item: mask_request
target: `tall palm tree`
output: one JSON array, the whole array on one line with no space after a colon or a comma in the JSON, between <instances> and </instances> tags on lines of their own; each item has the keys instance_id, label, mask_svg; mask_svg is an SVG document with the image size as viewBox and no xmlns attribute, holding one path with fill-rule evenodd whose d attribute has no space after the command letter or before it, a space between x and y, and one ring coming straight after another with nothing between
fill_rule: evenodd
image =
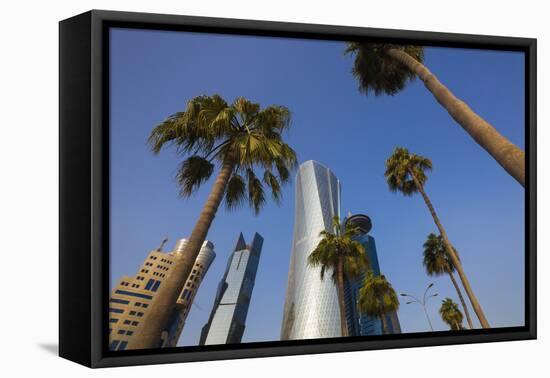
<instances>
[{"instance_id":1,"label":"tall palm tree","mask_svg":"<svg viewBox=\"0 0 550 378\"><path fill-rule=\"evenodd\" d=\"M463 308L470 329L473 329L473 324L466 304L459 286L454 277L454 273L455 269L447 253L446 252L442 237L431 232L428 236L426 241L423 245L424 249L423 256L423 264L428 275L433 276L439 276L443 274L448 274L456 291ZM455 253L459 259L458 253L453 246Z\"/></svg>"},{"instance_id":2,"label":"tall palm tree","mask_svg":"<svg viewBox=\"0 0 550 378\"><path fill-rule=\"evenodd\" d=\"M387 321L387 315L390 313L398 310L400 304L396 293L392 286L383 275L376 276L372 271L369 271L366 277L363 285L359 291L358 308L359 311L373 317L377 317L382 321L383 334L388 334L389 332Z\"/></svg>"},{"instance_id":3,"label":"tall palm tree","mask_svg":"<svg viewBox=\"0 0 550 378\"><path fill-rule=\"evenodd\" d=\"M347 44L346 53L355 55L352 72L359 82L359 90L368 95L371 91L375 95L387 94L392 96L404 89L407 83L419 76L425 86L458 124L507 171L513 177L523 186L525 185L525 153L496 130L493 126L477 114L464 102L459 99L444 85L437 78L423 63L424 59L424 48L419 46L403 46L391 44L377 43L351 42Z\"/></svg>"},{"instance_id":4,"label":"tall palm tree","mask_svg":"<svg viewBox=\"0 0 550 378\"><path fill-rule=\"evenodd\" d=\"M442 238L446 250L452 264L455 268L459 276L482 327L489 328L489 324L468 280L461 263L450 241L424 188L427 178L426 171L432 170L432 162L426 158L409 152L406 148L398 147L388 159L385 164L386 168L385 175L389 188L393 192L399 191L406 196L411 196L416 193L420 192L430 212Z\"/></svg>"},{"instance_id":5,"label":"tall palm tree","mask_svg":"<svg viewBox=\"0 0 550 378\"><path fill-rule=\"evenodd\" d=\"M325 230L321 231L319 235L321 239L317 246L308 257L308 264L312 267L321 267L320 276L322 281L327 270L332 270L332 279L337 287L340 317L341 327L341 335L345 337L349 335L346 319L346 313L344 297L344 283L345 279L353 279L358 277L368 267L369 263L364 248L360 242L353 239L360 234L360 229L346 222L342 231L339 217L335 216L332 221L333 232Z\"/></svg>"},{"instance_id":6,"label":"tall palm tree","mask_svg":"<svg viewBox=\"0 0 550 378\"><path fill-rule=\"evenodd\" d=\"M460 310L457 304L453 302L451 298L447 298L443 300L439 312L443 321L448 324L451 330L462 330L463 328L462 323L463 319L463 315Z\"/></svg>"},{"instance_id":7,"label":"tall palm tree","mask_svg":"<svg viewBox=\"0 0 550 378\"><path fill-rule=\"evenodd\" d=\"M234 209L247 203L258 213L267 200L264 185L270 189L272 198L278 203L281 199L281 185L289 180L290 172L297 164L296 154L292 148L283 141L282 133L290 127L290 111L282 106L274 105L261 109L259 105L241 97L229 104L219 95L208 96L204 95L190 99L184 111L173 114L153 129L148 142L156 155L165 147L172 146L183 159L176 176L182 198L188 197L210 178L217 166L218 173L209 195L189 238L183 254L175 261L171 273L161 286L139 332L127 348L140 349L157 347L162 333L166 326L173 308L205 239L220 204L224 198L227 209Z\"/></svg>"}]
</instances>

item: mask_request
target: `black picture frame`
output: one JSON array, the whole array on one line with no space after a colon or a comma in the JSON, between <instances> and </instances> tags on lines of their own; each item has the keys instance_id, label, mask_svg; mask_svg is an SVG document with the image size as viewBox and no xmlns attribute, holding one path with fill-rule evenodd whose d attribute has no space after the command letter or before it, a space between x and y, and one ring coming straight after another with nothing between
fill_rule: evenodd
<instances>
[{"instance_id":1,"label":"black picture frame","mask_svg":"<svg viewBox=\"0 0 550 378\"><path fill-rule=\"evenodd\" d=\"M123 12L93 10L60 22L59 83L60 164L59 299L59 356L90 367L101 367L257 357L458 344L534 339L537 333L536 298L536 39L335 26ZM333 40L352 40L366 38L374 41L482 49L501 49L525 52L526 61L525 84L527 177L525 191L526 226L525 301L525 326L495 329L374 336L366 340L360 337L252 343L228 345L122 351L114 353L107 351L107 324L109 240L109 117L108 29L113 26L149 29L195 31L213 33Z\"/></svg>"}]
</instances>

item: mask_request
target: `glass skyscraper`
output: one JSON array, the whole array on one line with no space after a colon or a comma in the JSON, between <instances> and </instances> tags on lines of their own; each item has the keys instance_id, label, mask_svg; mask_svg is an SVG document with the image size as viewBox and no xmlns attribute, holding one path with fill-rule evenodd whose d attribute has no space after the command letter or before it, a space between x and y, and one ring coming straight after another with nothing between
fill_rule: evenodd
<instances>
[{"instance_id":1,"label":"glass skyscraper","mask_svg":"<svg viewBox=\"0 0 550 378\"><path fill-rule=\"evenodd\" d=\"M246 320L263 243L263 238L256 232L251 245L247 245L241 232L238 239L233 252L230 256L225 274L219 285L209 320L201 331L200 345L226 344L240 343L245 329Z\"/></svg>"},{"instance_id":2,"label":"glass skyscraper","mask_svg":"<svg viewBox=\"0 0 550 378\"><path fill-rule=\"evenodd\" d=\"M365 278L366 272L357 279L353 281L346 280L345 285L345 299L348 330L350 335L360 336L375 335L382 334L382 323L380 319L376 317L371 317L366 314L358 312L357 307L359 292ZM375 239L368 234L372 227L370 217L360 214L347 217L345 222L350 223L359 228L361 232L355 239L361 243L364 247L374 275L381 275L376 246ZM389 333L402 333L397 315L394 311L386 316Z\"/></svg>"},{"instance_id":3,"label":"glass skyscraper","mask_svg":"<svg viewBox=\"0 0 550 378\"><path fill-rule=\"evenodd\" d=\"M324 280L320 280L320 268L312 268L308 266L307 258L320 241L319 234L322 230L332 231L332 218L336 215L340 216L340 182L331 170L315 161L308 161L301 164L296 178L295 191L295 215L294 234L288 278L288 282L281 333L281 340L337 337L341 336L339 307L336 287L330 278L331 273L327 273Z\"/></svg>"}]
</instances>

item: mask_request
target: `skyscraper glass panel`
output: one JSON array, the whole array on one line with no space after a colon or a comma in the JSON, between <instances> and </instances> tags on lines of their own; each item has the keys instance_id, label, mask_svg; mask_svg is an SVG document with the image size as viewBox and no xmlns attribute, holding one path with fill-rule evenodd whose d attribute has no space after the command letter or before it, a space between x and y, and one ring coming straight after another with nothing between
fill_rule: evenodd
<instances>
[{"instance_id":1,"label":"skyscraper glass panel","mask_svg":"<svg viewBox=\"0 0 550 378\"><path fill-rule=\"evenodd\" d=\"M307 161L300 166L296 179L295 190L295 217L294 232L281 336L281 340L337 337L341 336L339 307L336 287L330 278L320 280L320 268L308 267L307 258L320 241L319 233L324 230L333 232L332 227L332 217L340 215L340 182L331 170L315 161ZM332 273L328 272L327 277Z\"/></svg>"},{"instance_id":2,"label":"skyscraper glass panel","mask_svg":"<svg viewBox=\"0 0 550 378\"><path fill-rule=\"evenodd\" d=\"M213 308L208 323L204 326L201 334L200 345L240 343L245 329L247 315L253 289L263 242L263 238L256 232L251 245L247 245L241 232L234 249L229 259L226 271L219 285Z\"/></svg>"}]
</instances>

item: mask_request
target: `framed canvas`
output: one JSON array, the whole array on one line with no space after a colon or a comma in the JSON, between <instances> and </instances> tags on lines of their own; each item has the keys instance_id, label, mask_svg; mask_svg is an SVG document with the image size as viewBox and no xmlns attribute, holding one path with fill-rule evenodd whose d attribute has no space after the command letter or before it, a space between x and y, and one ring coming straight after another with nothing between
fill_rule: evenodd
<instances>
[{"instance_id":1,"label":"framed canvas","mask_svg":"<svg viewBox=\"0 0 550 378\"><path fill-rule=\"evenodd\" d=\"M94 10L60 22L60 356L90 367L100 367L532 339L536 337L536 49L535 39L103 11Z\"/></svg>"}]
</instances>

